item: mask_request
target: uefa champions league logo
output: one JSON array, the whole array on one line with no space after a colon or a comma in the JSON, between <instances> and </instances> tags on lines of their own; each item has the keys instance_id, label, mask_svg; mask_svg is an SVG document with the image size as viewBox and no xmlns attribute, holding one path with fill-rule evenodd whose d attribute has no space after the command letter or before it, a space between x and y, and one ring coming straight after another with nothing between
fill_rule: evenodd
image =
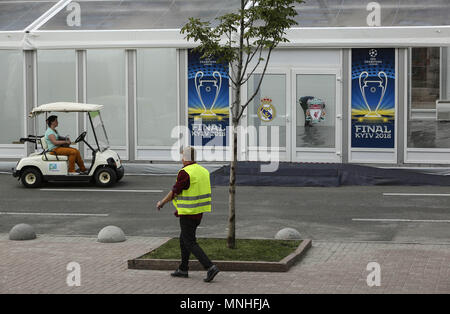
<instances>
[{"instance_id":1,"label":"uefa champions league logo","mask_svg":"<svg viewBox=\"0 0 450 314\"><path fill-rule=\"evenodd\" d=\"M369 79L369 74L366 70L360 74L359 79L359 84L360 90L367 108L368 112L364 117L374 117L378 118L382 116L378 112L384 97L388 84L388 77L384 71L379 71L377 76L380 80L374 79Z\"/></svg>"},{"instance_id":2,"label":"uefa champions league logo","mask_svg":"<svg viewBox=\"0 0 450 314\"><path fill-rule=\"evenodd\" d=\"M363 97L364 103L368 111L365 117L372 118L380 118L379 110L385 95L388 84L388 77L384 71L379 71L377 75L378 79L371 77L369 79L369 75L368 71L363 71L359 77L359 85L362 97ZM370 62L376 62L376 58L378 55L377 49L370 49L368 54L371 58Z\"/></svg>"},{"instance_id":3,"label":"uefa champions league logo","mask_svg":"<svg viewBox=\"0 0 450 314\"><path fill-rule=\"evenodd\" d=\"M197 94L202 105L204 109L204 112L200 114L203 116L213 116L217 115L212 111L215 105L219 95L221 89L222 83L222 77L220 72L216 71L212 73L213 79L203 79L204 75L205 75L203 71L198 71L195 76L195 86Z\"/></svg>"}]
</instances>

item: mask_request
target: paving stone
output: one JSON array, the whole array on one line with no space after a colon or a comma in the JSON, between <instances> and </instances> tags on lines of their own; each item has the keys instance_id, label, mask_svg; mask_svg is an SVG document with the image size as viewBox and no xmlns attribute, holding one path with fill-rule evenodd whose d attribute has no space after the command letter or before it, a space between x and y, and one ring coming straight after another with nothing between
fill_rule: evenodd
<instances>
[{"instance_id":1,"label":"paving stone","mask_svg":"<svg viewBox=\"0 0 450 314\"><path fill-rule=\"evenodd\" d=\"M126 242L110 244L98 243L96 238L40 236L37 240L20 242L9 241L7 235L0 235L0 293L170 293L183 293L187 290L194 294L217 293L227 294L244 293L371 293L450 293L450 245L388 244L373 243L315 242L304 258L287 273L221 272L215 279L212 285L203 283L204 271L190 272L190 278L183 280L171 278L169 271L140 271L127 269L127 260L137 257L162 244L167 238L128 237ZM366 281L368 273L366 266L375 258L379 261L381 268L381 287L368 287ZM68 275L67 266L71 262L78 262L81 268L81 287L68 287L66 281ZM330 253L329 248L336 248L335 253ZM329 258L338 254L338 259ZM420 259L414 259L420 255Z\"/></svg>"}]
</instances>

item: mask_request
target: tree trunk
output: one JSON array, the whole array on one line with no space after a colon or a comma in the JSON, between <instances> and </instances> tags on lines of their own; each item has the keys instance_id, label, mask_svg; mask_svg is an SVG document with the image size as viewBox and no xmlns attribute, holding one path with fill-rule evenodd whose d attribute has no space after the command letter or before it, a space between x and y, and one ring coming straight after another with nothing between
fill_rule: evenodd
<instances>
[{"instance_id":1,"label":"tree trunk","mask_svg":"<svg viewBox=\"0 0 450 314\"><path fill-rule=\"evenodd\" d=\"M235 215L236 202L235 198L236 192L236 185L235 187L236 179L236 175L237 153L237 123L233 118L232 127L232 157L230 165L229 195L229 211L228 226L227 247L231 249L236 248L236 240L235 229L236 213Z\"/></svg>"},{"instance_id":2,"label":"tree trunk","mask_svg":"<svg viewBox=\"0 0 450 314\"><path fill-rule=\"evenodd\" d=\"M238 132L239 119L236 118L238 115L240 104L241 91L239 86L238 88L234 87L234 105L231 111L232 116L231 121L231 143L232 147L230 167L229 190L229 209L228 226L227 247L231 249L235 249L236 247L236 203L236 169L238 154Z\"/></svg>"},{"instance_id":3,"label":"tree trunk","mask_svg":"<svg viewBox=\"0 0 450 314\"><path fill-rule=\"evenodd\" d=\"M236 235L235 228L236 215L235 211L236 207L236 201L235 197L236 193L236 175L237 153L238 149L237 144L238 137L237 130L240 120L239 116L241 104L241 92L243 64L244 31L245 31L244 23L245 21L243 13L245 9L245 0L241 0L241 8L239 42L239 58L237 64L237 74L235 82L237 82L234 87L235 97L231 112L232 116L232 154L230 166L229 196L229 213L228 226L227 247L231 249L236 249Z\"/></svg>"}]
</instances>

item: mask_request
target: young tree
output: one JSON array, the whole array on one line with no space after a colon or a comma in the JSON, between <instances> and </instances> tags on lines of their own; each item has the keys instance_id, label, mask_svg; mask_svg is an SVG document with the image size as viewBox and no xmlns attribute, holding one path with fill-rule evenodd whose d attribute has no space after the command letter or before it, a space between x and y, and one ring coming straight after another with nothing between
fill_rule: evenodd
<instances>
[{"instance_id":1,"label":"young tree","mask_svg":"<svg viewBox=\"0 0 450 314\"><path fill-rule=\"evenodd\" d=\"M235 208L237 149L238 134L237 129L244 111L257 95L260 89L272 52L280 43L287 42L286 31L298 23L293 19L297 14L294 6L303 2L303 0L242 0L238 12L229 13L217 18L219 25L212 28L209 21L202 21L196 18L190 18L187 24L182 28L181 33L186 35L186 40L192 40L200 45L194 49L202 54L202 58L216 58L218 62L231 65L230 82L233 92L233 100L230 107L231 115L232 155L230 167L229 196L229 213L227 246L235 249ZM241 88L259 67L263 67L261 78L253 94L249 96L246 102L241 102Z\"/></svg>"}]
</instances>

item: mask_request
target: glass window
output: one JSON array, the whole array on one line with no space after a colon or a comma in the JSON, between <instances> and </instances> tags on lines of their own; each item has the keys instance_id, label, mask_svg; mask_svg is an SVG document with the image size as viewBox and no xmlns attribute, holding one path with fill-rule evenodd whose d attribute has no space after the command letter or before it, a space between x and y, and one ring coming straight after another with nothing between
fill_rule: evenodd
<instances>
[{"instance_id":1,"label":"glass window","mask_svg":"<svg viewBox=\"0 0 450 314\"><path fill-rule=\"evenodd\" d=\"M408 148L450 148L450 121L437 121L436 100L440 99L440 48L436 47L430 48L412 48L410 75L411 92L408 113Z\"/></svg>"},{"instance_id":2,"label":"glass window","mask_svg":"<svg viewBox=\"0 0 450 314\"><path fill-rule=\"evenodd\" d=\"M76 102L76 54L74 50L43 50L37 52L37 66L38 92L38 105L55 102ZM58 117L59 126L58 131L61 136L68 136L74 141L78 135L77 132L77 113L55 113ZM43 135L47 127L45 123L45 115L40 115L37 119L37 135Z\"/></svg>"},{"instance_id":3,"label":"glass window","mask_svg":"<svg viewBox=\"0 0 450 314\"><path fill-rule=\"evenodd\" d=\"M260 90L248 107L248 126L255 126L258 136L258 146L263 147L286 147L286 87L286 74L265 74ZM248 96L251 97L255 91L261 79L261 74L255 74L248 80ZM279 133L278 145L271 143L273 127L278 127ZM255 139L249 138L249 146L255 146ZM267 126L267 128L260 129L260 126Z\"/></svg>"},{"instance_id":4,"label":"glass window","mask_svg":"<svg viewBox=\"0 0 450 314\"><path fill-rule=\"evenodd\" d=\"M101 115L101 112L97 111L93 111L88 113L91 124L90 125L89 129L90 129L94 128L95 134L96 139L98 143L98 148L103 152L109 148L109 142L106 132L105 134L105 129ZM97 145L96 145L92 147L96 150L97 146Z\"/></svg>"},{"instance_id":5,"label":"glass window","mask_svg":"<svg viewBox=\"0 0 450 314\"><path fill-rule=\"evenodd\" d=\"M23 82L23 56L22 51L0 50L0 136L0 144L10 144L15 141L24 136L24 89Z\"/></svg>"},{"instance_id":6,"label":"glass window","mask_svg":"<svg viewBox=\"0 0 450 314\"><path fill-rule=\"evenodd\" d=\"M296 113L296 118L297 122L296 129L296 147L327 148L335 148L335 129L336 103L336 79L335 75L325 74L299 74L296 78L296 102L297 106Z\"/></svg>"},{"instance_id":7,"label":"glass window","mask_svg":"<svg viewBox=\"0 0 450 314\"><path fill-rule=\"evenodd\" d=\"M171 137L171 131L177 124L177 56L176 49L154 48L156 49L137 49L137 138L138 146L171 146L176 140Z\"/></svg>"},{"instance_id":8,"label":"glass window","mask_svg":"<svg viewBox=\"0 0 450 314\"><path fill-rule=\"evenodd\" d=\"M189 17L201 18L203 20L210 20L214 26L218 23L214 18L230 12L240 7L240 0L222 0L218 1L202 0L161 0L157 1L143 0L78 0L69 4L66 8L62 10L46 23L41 29L46 30L72 30L76 29L87 30L120 29L179 29L187 22Z\"/></svg>"},{"instance_id":9,"label":"glass window","mask_svg":"<svg viewBox=\"0 0 450 314\"><path fill-rule=\"evenodd\" d=\"M58 2L55 0L48 0L44 1L40 0L24 0L20 1L4 0L0 0L0 31L8 31L23 30L31 24Z\"/></svg>"},{"instance_id":10,"label":"glass window","mask_svg":"<svg viewBox=\"0 0 450 314\"><path fill-rule=\"evenodd\" d=\"M100 104L105 106L101 113L111 146L127 146L127 131L126 127L127 117L127 107L125 81L126 83L125 62L125 51L121 49L113 50L101 49L87 50L87 102L93 104ZM89 136L89 143L93 143L92 136Z\"/></svg>"},{"instance_id":11,"label":"glass window","mask_svg":"<svg viewBox=\"0 0 450 314\"><path fill-rule=\"evenodd\" d=\"M449 20L450 8L448 0L428 0L425 7L422 1L416 0L401 1L397 0L367 1L353 0L309 0L295 6L298 13L295 19L301 27L361 27L366 27L371 23L375 23L375 25L379 22L379 26L420 26L449 25ZM377 11L379 11L379 21L376 16Z\"/></svg>"},{"instance_id":12,"label":"glass window","mask_svg":"<svg viewBox=\"0 0 450 314\"><path fill-rule=\"evenodd\" d=\"M442 80L443 86L441 87L441 91L443 90L442 94L444 99L446 100L450 100L450 47L443 47L441 51L442 53L442 76Z\"/></svg>"}]
</instances>

